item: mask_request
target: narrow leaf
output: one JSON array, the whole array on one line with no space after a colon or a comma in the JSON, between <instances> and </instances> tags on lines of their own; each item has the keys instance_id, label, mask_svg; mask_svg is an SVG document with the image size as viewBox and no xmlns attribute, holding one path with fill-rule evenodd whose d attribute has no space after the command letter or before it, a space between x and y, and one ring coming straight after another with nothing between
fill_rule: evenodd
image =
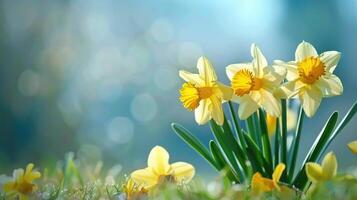
<instances>
[{"instance_id":1,"label":"narrow leaf","mask_svg":"<svg viewBox=\"0 0 357 200\"><path fill-rule=\"evenodd\" d=\"M267 125L266 122L266 118L264 112L260 107L259 109L259 119L261 131L262 150L263 152L264 158L267 160L268 164L272 166L272 155L270 143L270 139L268 133Z\"/></svg>"},{"instance_id":2,"label":"narrow leaf","mask_svg":"<svg viewBox=\"0 0 357 200\"><path fill-rule=\"evenodd\" d=\"M185 142L190 146L199 154L209 162L213 167L219 171L220 170L218 165L215 161L210 154L209 150L192 134L190 132L180 125L175 123L172 123L171 126L175 133Z\"/></svg>"}]
</instances>

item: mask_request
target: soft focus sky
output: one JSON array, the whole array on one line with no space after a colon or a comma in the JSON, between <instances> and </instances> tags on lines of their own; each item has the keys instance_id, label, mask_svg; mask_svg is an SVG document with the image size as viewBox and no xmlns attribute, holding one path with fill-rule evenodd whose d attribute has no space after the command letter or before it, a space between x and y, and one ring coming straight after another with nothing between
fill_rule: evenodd
<instances>
[{"instance_id":1,"label":"soft focus sky","mask_svg":"<svg viewBox=\"0 0 357 200\"><path fill-rule=\"evenodd\" d=\"M183 108L178 99L178 90L182 83L178 75L179 68L195 72L198 56L205 55L212 61L222 82L228 83L224 68L229 64L250 61L250 44L256 42L271 63L274 59L293 60L296 45L303 40L310 42L320 51L335 50L342 52L341 61L335 72L342 80L345 90L342 96L324 99L315 117L305 122L300 155L306 152L331 112L338 109L343 115L357 98L357 44L357 1L344 0L292 1L274 0L188 1L184 0L128 1L98 1L92 0L72 1L20 1L8 0L0 2L0 171L23 166L26 162L51 163L63 158L65 153L71 151L103 160L107 166L119 164L128 171L145 166L148 152L154 145L162 145L170 151L172 161L182 160L193 163L200 175L208 175L213 173L209 165L174 134L170 127L171 122L181 123L205 142L212 138L208 126L195 125L193 114ZM357 138L357 124L355 119L333 143L330 149L336 151L341 168L357 163L357 159L346 149L346 143Z\"/></svg>"}]
</instances>

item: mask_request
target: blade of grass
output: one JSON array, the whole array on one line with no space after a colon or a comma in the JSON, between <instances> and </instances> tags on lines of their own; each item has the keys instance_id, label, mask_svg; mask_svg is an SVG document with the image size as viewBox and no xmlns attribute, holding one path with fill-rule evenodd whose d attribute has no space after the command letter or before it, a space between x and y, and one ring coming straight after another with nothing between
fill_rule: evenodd
<instances>
[{"instance_id":1,"label":"blade of grass","mask_svg":"<svg viewBox=\"0 0 357 200\"><path fill-rule=\"evenodd\" d=\"M293 182L293 186L294 185L301 190L305 188L307 181L307 177L305 171L305 164L308 162L316 162L319 154L326 143L330 137L331 134L336 124L338 116L338 112L334 112L330 117L324 126L319 135L315 140L315 141L309 152L305 158L303 162L299 172L295 178Z\"/></svg>"},{"instance_id":2,"label":"blade of grass","mask_svg":"<svg viewBox=\"0 0 357 200\"><path fill-rule=\"evenodd\" d=\"M261 131L261 135L262 149L264 157L267 161L269 165L273 168L272 155L270 143L270 139L268 133L267 125L266 122L266 118L264 112L260 107L259 109L259 119Z\"/></svg>"},{"instance_id":3,"label":"blade of grass","mask_svg":"<svg viewBox=\"0 0 357 200\"><path fill-rule=\"evenodd\" d=\"M180 125L175 123L172 123L171 126L174 131L177 135L200 155L210 163L213 167L219 171L220 170L218 165L212 157L208 149L191 133L186 129Z\"/></svg>"},{"instance_id":4,"label":"blade of grass","mask_svg":"<svg viewBox=\"0 0 357 200\"><path fill-rule=\"evenodd\" d=\"M303 124L304 116L304 112L302 106L301 106L299 111L299 115L296 130L294 140L292 146L292 151L290 159L290 168L288 172L288 181L289 183L292 179L294 174L296 162L299 146L300 141L300 137Z\"/></svg>"}]
</instances>

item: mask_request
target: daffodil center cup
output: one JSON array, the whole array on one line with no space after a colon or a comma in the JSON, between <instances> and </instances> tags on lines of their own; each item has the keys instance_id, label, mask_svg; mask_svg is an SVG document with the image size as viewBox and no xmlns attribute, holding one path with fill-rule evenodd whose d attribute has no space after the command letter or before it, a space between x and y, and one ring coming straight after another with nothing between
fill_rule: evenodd
<instances>
[{"instance_id":1,"label":"daffodil center cup","mask_svg":"<svg viewBox=\"0 0 357 200\"><path fill-rule=\"evenodd\" d=\"M31 193L34 189L34 184L29 183L25 181L23 182L18 184L18 191L21 193L26 195Z\"/></svg>"},{"instance_id":2,"label":"daffodil center cup","mask_svg":"<svg viewBox=\"0 0 357 200\"><path fill-rule=\"evenodd\" d=\"M262 79L255 77L251 71L247 69L242 69L238 71L237 71L233 77L231 82L231 86L237 96L242 96L246 94L248 94L253 90L258 90L262 88L263 83Z\"/></svg>"},{"instance_id":3,"label":"daffodil center cup","mask_svg":"<svg viewBox=\"0 0 357 200\"><path fill-rule=\"evenodd\" d=\"M321 60L317 57L318 58L311 57L309 57L298 63L298 67L299 79L303 82L307 84L312 84L316 82L321 76L325 74L325 66Z\"/></svg>"},{"instance_id":4,"label":"daffodil center cup","mask_svg":"<svg viewBox=\"0 0 357 200\"><path fill-rule=\"evenodd\" d=\"M213 87L196 87L194 84L190 83L184 83L182 86L181 90L180 88L180 101L182 102L183 106L189 110L193 110L199 106L199 102L203 99L206 99L211 97L213 93Z\"/></svg>"}]
</instances>

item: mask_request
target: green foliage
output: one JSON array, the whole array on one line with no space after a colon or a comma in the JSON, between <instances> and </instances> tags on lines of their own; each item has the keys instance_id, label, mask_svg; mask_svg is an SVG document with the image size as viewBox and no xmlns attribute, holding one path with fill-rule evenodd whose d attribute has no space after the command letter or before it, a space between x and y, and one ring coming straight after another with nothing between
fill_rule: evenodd
<instances>
[{"instance_id":1,"label":"green foliage","mask_svg":"<svg viewBox=\"0 0 357 200\"><path fill-rule=\"evenodd\" d=\"M305 164L308 162L317 162L325 152L328 146L347 124L350 122L357 111L357 103L354 103L337 127L338 113L334 112L326 122L320 133L313 144L297 172L295 172L300 144L300 137L303 131L304 111L300 108L297 126L296 125L292 146L289 153L287 147L287 104L286 100L282 100L282 116L277 121L273 147L269 138L265 112L261 109L255 113L245 121L246 126L244 130L240 126L241 123L236 116L232 103L228 102L231 119L225 117L223 126L217 125L213 120L209 121L214 140L209 142L210 151L191 133L179 125L174 123L172 126L175 133L179 136L219 171L225 171L226 178L237 183L241 183L250 184L249 178L256 172L260 172L265 177L271 177L275 166L281 162L286 165L286 169L283 174L281 181L287 184L295 187L302 191L307 188L308 181L305 172Z\"/></svg>"}]
</instances>

